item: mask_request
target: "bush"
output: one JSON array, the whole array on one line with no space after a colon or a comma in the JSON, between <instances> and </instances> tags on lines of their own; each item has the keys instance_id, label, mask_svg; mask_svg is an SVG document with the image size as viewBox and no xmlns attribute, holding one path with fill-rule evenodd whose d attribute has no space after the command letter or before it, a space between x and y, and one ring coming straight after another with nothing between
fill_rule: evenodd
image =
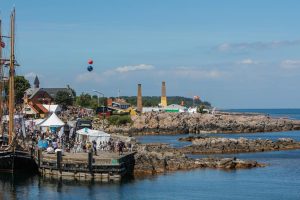
<instances>
[{"instance_id":1,"label":"bush","mask_svg":"<svg viewBox=\"0 0 300 200\"><path fill-rule=\"evenodd\" d=\"M197 113L204 113L205 105L202 104L198 106L197 109Z\"/></svg>"},{"instance_id":2,"label":"bush","mask_svg":"<svg viewBox=\"0 0 300 200\"><path fill-rule=\"evenodd\" d=\"M114 115L112 116L108 119L109 123L109 124L114 125L124 125L128 123L132 123L131 117L129 115L117 116L119 115Z\"/></svg>"}]
</instances>

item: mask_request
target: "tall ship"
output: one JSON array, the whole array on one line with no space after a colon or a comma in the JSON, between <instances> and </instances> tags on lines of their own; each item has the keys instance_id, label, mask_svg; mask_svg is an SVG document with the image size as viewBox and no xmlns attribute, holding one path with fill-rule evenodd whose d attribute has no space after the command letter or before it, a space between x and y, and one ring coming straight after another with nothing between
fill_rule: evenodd
<instances>
[{"instance_id":1,"label":"tall ship","mask_svg":"<svg viewBox=\"0 0 300 200\"><path fill-rule=\"evenodd\" d=\"M0 133L1 137L0 142L0 172L7 172L14 173L14 172L27 170L31 171L35 168L35 164L33 158L33 148L28 147L25 143L24 138L20 138L20 134L16 134L16 127L15 120L16 116L15 111L16 111L15 96L15 67L17 64L15 56L15 9L12 10L10 17L10 35L2 35L2 22L0 18ZM8 111L8 124L4 124L4 110ZM9 57L3 57L3 52L4 48L9 48ZM4 90L6 83L8 87L8 98L3 98L7 95L4 95ZM4 67L8 67L8 75L6 79L3 72ZM8 104L3 103L8 99ZM9 41L9 45L6 45L6 41Z\"/></svg>"}]
</instances>

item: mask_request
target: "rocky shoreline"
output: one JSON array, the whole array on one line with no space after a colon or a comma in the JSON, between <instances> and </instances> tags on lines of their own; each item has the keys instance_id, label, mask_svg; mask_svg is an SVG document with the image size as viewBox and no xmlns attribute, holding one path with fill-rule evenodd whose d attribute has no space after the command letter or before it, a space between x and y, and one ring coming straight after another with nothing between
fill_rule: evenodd
<instances>
[{"instance_id":1,"label":"rocky shoreline","mask_svg":"<svg viewBox=\"0 0 300 200\"><path fill-rule=\"evenodd\" d=\"M195 159L187 157L180 149L173 148L166 144L145 144L138 146L136 155L135 156L135 161L134 174L137 176L162 173L175 171L182 170L189 170L199 168L206 168L229 169L241 169L257 167L262 167L266 165L261 163L254 161L247 160L247 161L234 158L203 158Z\"/></svg>"},{"instance_id":2,"label":"rocky shoreline","mask_svg":"<svg viewBox=\"0 0 300 200\"><path fill-rule=\"evenodd\" d=\"M258 152L269 151L287 150L296 149L300 149L300 142L297 142L292 139L288 138L279 138L278 140L274 141L266 139L264 140L260 139L250 140L252 139L240 138L236 139L230 138L219 138L209 137L207 138L196 138L192 140L192 145L187 146L180 149L181 152L191 154L213 154L236 153Z\"/></svg>"},{"instance_id":3,"label":"rocky shoreline","mask_svg":"<svg viewBox=\"0 0 300 200\"><path fill-rule=\"evenodd\" d=\"M192 114L186 113L157 113L153 112L151 113L146 113L132 117L132 123L122 126L116 126L108 125L105 127L105 131L111 133L116 133L126 135L145 135L164 134L197 133L245 133L268 132L288 131L295 130L300 130L300 120L295 120L279 118L274 118L264 115L241 115L226 113L228 114L204 114L196 113ZM98 127L99 123L94 123L94 127Z\"/></svg>"},{"instance_id":4,"label":"rocky shoreline","mask_svg":"<svg viewBox=\"0 0 300 200\"><path fill-rule=\"evenodd\" d=\"M167 144L156 143L152 144L137 144L135 159L135 167L134 171L136 175L151 174L162 173L171 171L186 170L201 168L233 169L241 169L266 166L265 164L250 160L241 160L234 157L226 158L214 158L208 157L195 159L185 156L189 154L217 154L240 153L271 151L300 149L300 142L297 142L289 138L280 138L276 141L259 139L253 140L244 138L234 139L230 138L198 137L188 137L186 141L191 141L192 145L187 146L180 148L174 148Z\"/></svg>"},{"instance_id":5,"label":"rocky shoreline","mask_svg":"<svg viewBox=\"0 0 300 200\"><path fill-rule=\"evenodd\" d=\"M235 153L258 152L296 149L300 149L300 143L288 138L282 138L276 141L259 139L253 140L242 138L237 139L227 138L217 138L200 135L196 137L181 138L181 141L189 141L193 144L180 148L173 148L166 144L135 144L136 147L134 174L139 175L162 173L173 171L201 168L235 169L261 167L266 165L255 161L241 160L234 157L230 158L203 158L195 159L185 156L189 154L216 154ZM131 124L120 126L114 126L106 124L105 131L111 133L126 136L145 135L174 134L200 133L245 133L272 132L300 130L300 120L294 120L279 118L274 118L264 115L249 115L224 113L215 115L209 114L167 113L145 113L145 114L134 116ZM92 126L96 128L100 124L96 123Z\"/></svg>"}]
</instances>

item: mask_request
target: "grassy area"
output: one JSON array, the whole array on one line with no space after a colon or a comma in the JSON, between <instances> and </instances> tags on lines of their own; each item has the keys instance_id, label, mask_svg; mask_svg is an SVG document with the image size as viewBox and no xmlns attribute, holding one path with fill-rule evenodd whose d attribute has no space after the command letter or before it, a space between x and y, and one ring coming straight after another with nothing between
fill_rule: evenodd
<instances>
[{"instance_id":1,"label":"grassy area","mask_svg":"<svg viewBox=\"0 0 300 200\"><path fill-rule=\"evenodd\" d=\"M131 117L128 115L115 115L111 116L108 120L110 125L124 125L128 123L132 123Z\"/></svg>"}]
</instances>

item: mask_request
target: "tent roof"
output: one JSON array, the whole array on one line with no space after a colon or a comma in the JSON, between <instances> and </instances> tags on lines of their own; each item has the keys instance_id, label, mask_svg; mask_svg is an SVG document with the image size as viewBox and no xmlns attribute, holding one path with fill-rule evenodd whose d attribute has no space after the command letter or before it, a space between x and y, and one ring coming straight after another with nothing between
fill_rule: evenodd
<instances>
[{"instance_id":1,"label":"tent roof","mask_svg":"<svg viewBox=\"0 0 300 200\"><path fill-rule=\"evenodd\" d=\"M55 113L52 114L52 115L45 120L39 124L39 126L44 127L59 127L64 125L65 123L63 121L59 119Z\"/></svg>"},{"instance_id":2,"label":"tent roof","mask_svg":"<svg viewBox=\"0 0 300 200\"><path fill-rule=\"evenodd\" d=\"M52 105L43 104L43 108L44 107L50 112L54 112L61 111L61 109L59 105L54 105L50 104Z\"/></svg>"},{"instance_id":3,"label":"tent roof","mask_svg":"<svg viewBox=\"0 0 300 200\"><path fill-rule=\"evenodd\" d=\"M93 130L88 128L84 128L79 130L76 132L80 135L96 136L103 137L110 137L110 134L106 133L103 131L97 130Z\"/></svg>"}]
</instances>

